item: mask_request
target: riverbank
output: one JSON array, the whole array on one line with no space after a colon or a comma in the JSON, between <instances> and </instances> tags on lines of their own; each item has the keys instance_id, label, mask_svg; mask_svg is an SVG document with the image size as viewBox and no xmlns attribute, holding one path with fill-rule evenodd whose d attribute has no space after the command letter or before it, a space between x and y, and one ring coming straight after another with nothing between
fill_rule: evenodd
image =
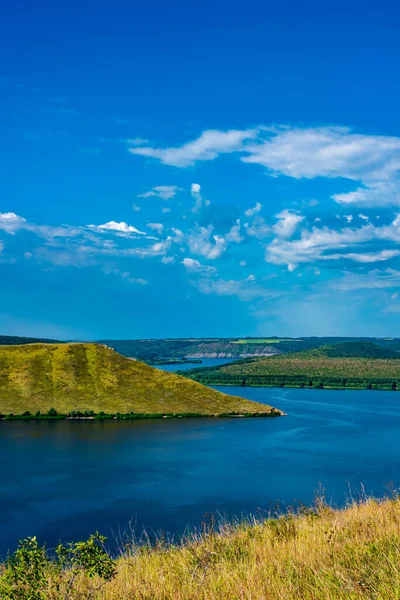
<instances>
[{"instance_id":1,"label":"riverbank","mask_svg":"<svg viewBox=\"0 0 400 600\"><path fill-rule=\"evenodd\" d=\"M132 420L155 419L199 418L261 418L283 416L287 416L284 412L274 408L268 411L258 412L231 412L211 414L212 413L160 413L148 414L144 413L110 414L101 413L97 414L92 413L84 414L59 414L54 411L52 414L37 414L26 413L19 415L10 414L6 415L0 415L0 421L24 420L28 421L33 420Z\"/></svg>"},{"instance_id":2,"label":"riverbank","mask_svg":"<svg viewBox=\"0 0 400 600\"><path fill-rule=\"evenodd\" d=\"M373 499L365 500L363 503L353 503L343 510L335 510L325 504L323 497L318 497L313 508L304 508L298 513L262 520L252 519L250 522L224 525L217 531L212 515L197 535L176 544L170 544L160 536L156 544L150 547L145 534L139 542L131 541L116 561L98 551L96 561L91 563L91 572L78 564L59 570L46 558L38 564L43 577L34 581L42 595L34 596L48 600L72 600L78 596L95 600L119 600L124 598L140 598L141 600L229 600L242 598L260 600L265 598L297 599L296 600L398 600L400 587L400 500L396 497L381 502ZM9 585L10 595L4 598L14 598L9 582L13 580L10 568L0 574L0 586ZM21 587L22 577L16 585Z\"/></svg>"},{"instance_id":3,"label":"riverbank","mask_svg":"<svg viewBox=\"0 0 400 600\"><path fill-rule=\"evenodd\" d=\"M225 378L206 379L201 379L202 385L224 387L235 387L282 388L305 389L348 390L359 390L396 391L400 391L400 382L397 384L391 380L383 383L381 382L367 381L359 382L349 381L344 384L336 384L331 383L327 384L323 382L312 382L311 385L304 383L297 383L289 380L274 380L270 382L266 382L264 377L258 384L253 378L244 379L233 377L230 381Z\"/></svg>"}]
</instances>

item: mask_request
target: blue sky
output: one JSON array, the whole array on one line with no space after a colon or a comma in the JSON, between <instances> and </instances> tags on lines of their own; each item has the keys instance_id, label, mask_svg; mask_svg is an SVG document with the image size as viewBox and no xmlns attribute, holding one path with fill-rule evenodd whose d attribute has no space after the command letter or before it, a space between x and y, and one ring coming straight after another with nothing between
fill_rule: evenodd
<instances>
[{"instance_id":1,"label":"blue sky","mask_svg":"<svg viewBox=\"0 0 400 600\"><path fill-rule=\"evenodd\" d=\"M395 2L278 3L209 1L198 2L139 0L105 2L17 2L5 6L0 27L0 51L3 58L0 74L0 333L75 338L114 338L259 335L347 335L400 336L400 147L399 8Z\"/></svg>"}]
</instances>

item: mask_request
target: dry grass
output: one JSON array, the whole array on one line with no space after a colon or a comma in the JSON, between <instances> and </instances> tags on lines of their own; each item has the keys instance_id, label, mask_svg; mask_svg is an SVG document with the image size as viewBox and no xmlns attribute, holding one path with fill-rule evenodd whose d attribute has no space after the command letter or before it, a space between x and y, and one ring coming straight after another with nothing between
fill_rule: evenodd
<instances>
[{"instance_id":1,"label":"dry grass","mask_svg":"<svg viewBox=\"0 0 400 600\"><path fill-rule=\"evenodd\" d=\"M400 594L400 501L396 499L382 502L369 500L362 504L355 504L340 512L323 506L300 516L290 516L251 525L226 526L221 533L207 533L197 540L175 547L135 548L119 559L117 577L102 586L102 581L83 578L74 582L75 592L65 595L68 573L63 574L64 582L56 595L49 594L49 598L108 600L132 599L137 600L315 600L349 600L353 599L378 600L399 600Z\"/></svg>"}]
</instances>

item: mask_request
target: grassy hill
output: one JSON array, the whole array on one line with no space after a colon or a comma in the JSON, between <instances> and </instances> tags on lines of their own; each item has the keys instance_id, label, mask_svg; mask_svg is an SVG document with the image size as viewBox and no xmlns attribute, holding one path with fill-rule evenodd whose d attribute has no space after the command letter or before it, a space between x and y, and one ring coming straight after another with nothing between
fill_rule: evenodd
<instances>
[{"instance_id":1,"label":"grassy hill","mask_svg":"<svg viewBox=\"0 0 400 600\"><path fill-rule=\"evenodd\" d=\"M348 357L352 358L389 359L400 359L400 353L394 350L384 348L374 343L361 341L363 342L349 342L331 345L322 346L318 348L309 350L302 353L303 357L307 355L316 357L323 356L334 358L343 358Z\"/></svg>"},{"instance_id":2,"label":"grassy hill","mask_svg":"<svg viewBox=\"0 0 400 600\"><path fill-rule=\"evenodd\" d=\"M310 350L262 359L244 360L214 368L194 369L185 372L186 376L205 384L226 385L308 387L379 389L400 390L400 354L367 342L354 342L332 345Z\"/></svg>"},{"instance_id":3,"label":"grassy hill","mask_svg":"<svg viewBox=\"0 0 400 600\"><path fill-rule=\"evenodd\" d=\"M334 510L322 504L296 515L238 525L227 525L220 531L209 529L195 539L169 546L162 540L154 547L132 544L127 552L119 557L113 565L116 575L107 579L107 575L90 577L90 573L75 563L75 572L67 567L58 571L40 550L35 553L36 562L23 560L26 556L18 555L0 570L0 592L3 598L45 598L49 600L74 600L78 598L90 598L94 600L120 600L124 599L159 600L398 600L400 587L400 502L398 498L381 502L369 500L362 504L353 504L344 510ZM104 566L104 556L98 551L98 563ZM29 595L33 588L38 595Z\"/></svg>"},{"instance_id":4,"label":"grassy hill","mask_svg":"<svg viewBox=\"0 0 400 600\"><path fill-rule=\"evenodd\" d=\"M97 344L74 343L70 344L34 344L14 346L0 346L0 413L5 414L23 414L26 410L33 414L39 411L43 414L53 408L59 413L67 414L73 411L113 414L195 414L208 415L230 413L262 414L271 413L271 407L237 397L226 395L177 375L159 370L139 362L123 357L111 349Z\"/></svg>"}]
</instances>

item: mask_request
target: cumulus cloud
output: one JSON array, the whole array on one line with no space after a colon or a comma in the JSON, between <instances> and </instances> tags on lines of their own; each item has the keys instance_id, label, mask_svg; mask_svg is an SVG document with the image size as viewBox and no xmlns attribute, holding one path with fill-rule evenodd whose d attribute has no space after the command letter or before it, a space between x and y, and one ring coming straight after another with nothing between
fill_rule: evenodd
<instances>
[{"instance_id":1,"label":"cumulus cloud","mask_svg":"<svg viewBox=\"0 0 400 600\"><path fill-rule=\"evenodd\" d=\"M230 130L226 131L210 130L206 130L195 140L186 143L179 147L161 148L143 147L130 148L129 151L133 154L159 159L163 164L179 167L185 167L193 165L197 161L208 161L217 158L220 154L240 151L243 147L244 142L256 136L257 130Z\"/></svg>"},{"instance_id":2,"label":"cumulus cloud","mask_svg":"<svg viewBox=\"0 0 400 600\"><path fill-rule=\"evenodd\" d=\"M8 212L6 213L0 213L0 229L8 233L13 235L18 230L25 227L27 223L25 218L19 216L12 212Z\"/></svg>"},{"instance_id":3,"label":"cumulus cloud","mask_svg":"<svg viewBox=\"0 0 400 600\"><path fill-rule=\"evenodd\" d=\"M234 224L226 235L225 238L227 242L234 242L239 243L244 240L243 239L240 232L241 228L240 220L237 220L235 226Z\"/></svg>"},{"instance_id":4,"label":"cumulus cloud","mask_svg":"<svg viewBox=\"0 0 400 600\"><path fill-rule=\"evenodd\" d=\"M138 195L138 197L145 198L153 197L157 197L163 200L168 200L174 198L177 193L181 188L175 185L160 185L154 187L149 191Z\"/></svg>"},{"instance_id":5,"label":"cumulus cloud","mask_svg":"<svg viewBox=\"0 0 400 600\"><path fill-rule=\"evenodd\" d=\"M262 217L256 216L251 223L245 223L244 226L246 234L251 237L254 237L261 240L271 236L272 229L271 226L267 225L265 221Z\"/></svg>"},{"instance_id":6,"label":"cumulus cloud","mask_svg":"<svg viewBox=\"0 0 400 600\"><path fill-rule=\"evenodd\" d=\"M278 218L278 223L274 225L273 229L275 233L278 237L289 238L293 235L296 230L298 225L304 220L303 216L297 214L296 212L285 209L276 215L276 218Z\"/></svg>"},{"instance_id":7,"label":"cumulus cloud","mask_svg":"<svg viewBox=\"0 0 400 600\"><path fill-rule=\"evenodd\" d=\"M207 227L201 227L187 236L187 242L191 252L209 259L215 259L220 257L225 252L227 245L226 241L222 236L213 234L213 228L211 225Z\"/></svg>"},{"instance_id":8,"label":"cumulus cloud","mask_svg":"<svg viewBox=\"0 0 400 600\"><path fill-rule=\"evenodd\" d=\"M255 206L244 211L245 216L250 217L254 216L255 214L260 212L262 208L262 204L259 202L257 202Z\"/></svg>"},{"instance_id":9,"label":"cumulus cloud","mask_svg":"<svg viewBox=\"0 0 400 600\"><path fill-rule=\"evenodd\" d=\"M125 222L110 221L104 224L98 225L89 225L88 227L93 230L98 231L109 231L116 232L124 234L131 234L146 235L145 232L139 230L133 226L129 225Z\"/></svg>"},{"instance_id":10,"label":"cumulus cloud","mask_svg":"<svg viewBox=\"0 0 400 600\"><path fill-rule=\"evenodd\" d=\"M201 188L200 184L196 183L192 183L191 186L191 193L193 194L200 193Z\"/></svg>"}]
</instances>

